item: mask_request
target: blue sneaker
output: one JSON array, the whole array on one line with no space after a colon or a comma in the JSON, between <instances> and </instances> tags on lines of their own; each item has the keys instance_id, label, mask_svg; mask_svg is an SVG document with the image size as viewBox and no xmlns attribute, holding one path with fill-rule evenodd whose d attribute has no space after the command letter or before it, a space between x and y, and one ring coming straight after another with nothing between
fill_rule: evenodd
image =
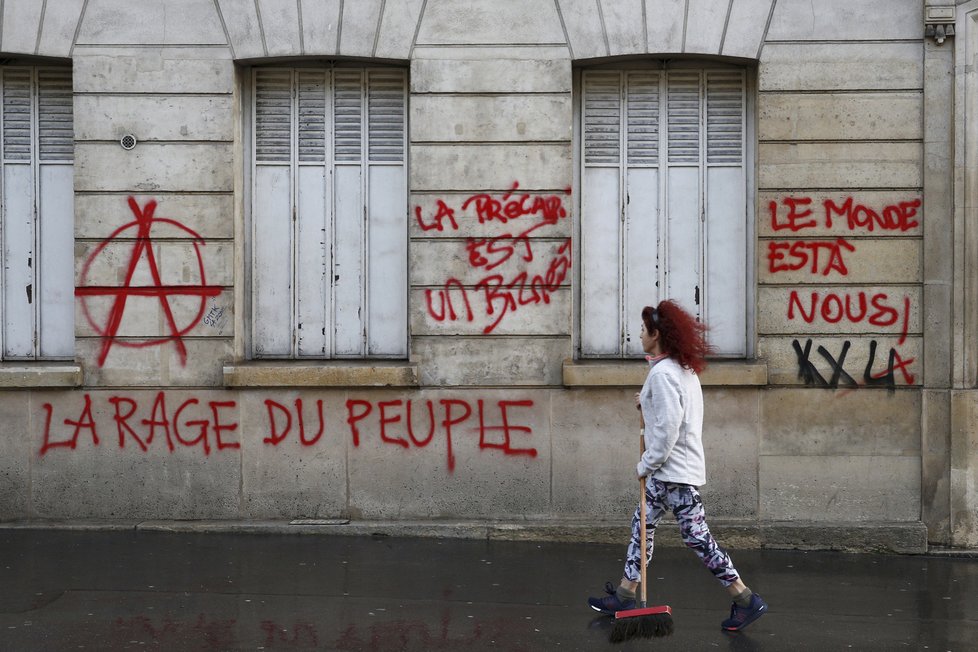
<instances>
[{"instance_id":1,"label":"blue sneaker","mask_svg":"<svg viewBox=\"0 0 978 652\"><path fill-rule=\"evenodd\" d=\"M734 603L732 604L730 617L721 623L723 629L729 631L739 631L762 616L768 610L768 606L764 600L755 593L751 595L750 605L747 607L741 607Z\"/></svg>"},{"instance_id":2,"label":"blue sneaker","mask_svg":"<svg viewBox=\"0 0 978 652\"><path fill-rule=\"evenodd\" d=\"M590 597L587 602L591 608L603 614L610 615L614 615L619 611L629 610L635 608L636 603L634 599L628 600L620 600L617 594L617 588L610 582L606 582L605 589L606 597Z\"/></svg>"}]
</instances>

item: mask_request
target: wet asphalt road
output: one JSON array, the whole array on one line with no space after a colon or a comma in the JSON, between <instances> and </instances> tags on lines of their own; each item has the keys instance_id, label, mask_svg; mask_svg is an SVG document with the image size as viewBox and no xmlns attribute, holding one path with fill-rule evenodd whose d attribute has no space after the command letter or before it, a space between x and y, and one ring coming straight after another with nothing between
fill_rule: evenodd
<instances>
[{"instance_id":1,"label":"wet asphalt road","mask_svg":"<svg viewBox=\"0 0 978 652\"><path fill-rule=\"evenodd\" d=\"M723 590L690 551L660 547L653 562L650 603L667 603L674 609L676 632L672 637L613 646L607 642L612 622L587 608L586 598L620 576L623 545L285 535L178 534L140 531L93 532L0 529L0 650L517 650L972 650L978 649L978 560L946 557L858 555L819 552L731 550L735 563L750 586L768 601L771 611L740 634L722 633L718 623L728 615L729 603Z\"/></svg>"}]
</instances>

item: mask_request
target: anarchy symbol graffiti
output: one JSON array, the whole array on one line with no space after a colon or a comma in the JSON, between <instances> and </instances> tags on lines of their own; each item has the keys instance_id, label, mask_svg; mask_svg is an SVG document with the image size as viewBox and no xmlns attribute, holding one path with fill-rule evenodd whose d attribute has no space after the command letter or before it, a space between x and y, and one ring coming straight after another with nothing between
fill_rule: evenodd
<instances>
[{"instance_id":1,"label":"anarchy symbol graffiti","mask_svg":"<svg viewBox=\"0 0 978 652\"><path fill-rule=\"evenodd\" d=\"M205 243L202 236L174 219L153 217L158 202L151 200L142 207L130 196L127 203L136 219L119 227L98 245L85 262L75 296L79 297L84 315L89 324L103 340L98 360L99 367L103 365L113 345L135 348L157 346L170 342L174 343L181 365L186 365L187 352L183 337L200 322L204 314L207 297L215 297L223 291L221 287L207 284L201 249ZM195 252L200 284L192 285L164 285L153 248L152 229L159 225L169 225L189 235ZM118 338L118 332L124 316L128 300L133 297L148 297L158 299L169 335L147 340L131 341ZM92 265L103 253L107 246L132 230L136 232L122 287L112 287L89 285L88 280ZM180 296L196 296L201 300L196 315L182 325L178 325L169 298ZM112 303L104 325L98 324L91 313L87 297L112 296ZM139 264L144 258L152 280L151 285L132 285L133 278Z\"/></svg>"}]
</instances>

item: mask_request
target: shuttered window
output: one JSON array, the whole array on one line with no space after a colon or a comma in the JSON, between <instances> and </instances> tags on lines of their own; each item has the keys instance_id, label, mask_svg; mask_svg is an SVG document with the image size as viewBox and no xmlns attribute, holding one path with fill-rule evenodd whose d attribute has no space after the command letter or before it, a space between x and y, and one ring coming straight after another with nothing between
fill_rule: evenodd
<instances>
[{"instance_id":1,"label":"shuttered window","mask_svg":"<svg viewBox=\"0 0 978 652\"><path fill-rule=\"evenodd\" d=\"M741 356L747 353L748 276L746 127L747 123L746 72L738 69L663 68L659 69L595 69L583 71L581 85L581 135L582 145L580 349L582 357L628 357L642 353L639 332L641 308L667 298L675 299L711 326L710 339L720 355Z\"/></svg>"},{"instance_id":2,"label":"shuttered window","mask_svg":"<svg viewBox=\"0 0 978 652\"><path fill-rule=\"evenodd\" d=\"M401 358L407 355L407 283L406 72L400 69L332 67L328 68L254 68L253 77L251 207L251 353L254 358L309 359L380 357Z\"/></svg>"},{"instance_id":3,"label":"shuttered window","mask_svg":"<svg viewBox=\"0 0 978 652\"><path fill-rule=\"evenodd\" d=\"M69 68L1 66L0 71L0 144L2 211L0 238L2 242L2 265L0 269L0 312L2 359L9 360L67 359L73 357L74 346L73 273L73 137L71 72Z\"/></svg>"}]
</instances>

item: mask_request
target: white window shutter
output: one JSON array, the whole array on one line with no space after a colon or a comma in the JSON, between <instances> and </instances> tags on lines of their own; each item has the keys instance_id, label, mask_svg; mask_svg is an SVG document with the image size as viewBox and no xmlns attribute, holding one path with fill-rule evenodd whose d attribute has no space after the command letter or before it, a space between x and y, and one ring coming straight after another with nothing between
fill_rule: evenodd
<instances>
[{"instance_id":1,"label":"white window shutter","mask_svg":"<svg viewBox=\"0 0 978 652\"><path fill-rule=\"evenodd\" d=\"M658 302L659 238L659 198L660 88L660 72L633 72L626 73L626 85L627 165L625 171L625 186L626 190L622 273L624 281L621 322L623 351L627 355L637 355L642 353L639 331L641 309L647 305L654 305Z\"/></svg>"},{"instance_id":2,"label":"white window shutter","mask_svg":"<svg viewBox=\"0 0 978 652\"><path fill-rule=\"evenodd\" d=\"M74 149L72 83L70 70L66 68L38 68L37 73L38 103L38 137L37 233L39 265L37 269L39 352L41 358L66 358L72 355L74 347L74 255L73 153Z\"/></svg>"},{"instance_id":3,"label":"white window shutter","mask_svg":"<svg viewBox=\"0 0 978 652\"><path fill-rule=\"evenodd\" d=\"M71 72L66 68L3 67L0 79L2 148L2 257L0 317L2 324L2 354L5 359L62 359L72 357L74 346L74 331L73 136Z\"/></svg>"},{"instance_id":4,"label":"white window shutter","mask_svg":"<svg viewBox=\"0 0 978 652\"><path fill-rule=\"evenodd\" d=\"M252 330L253 350L256 357L289 357L293 350L293 275L294 263L292 217L293 207L292 166L293 150L292 71L279 69L260 69L255 72L254 93L254 132L255 164L253 172L252 231Z\"/></svg>"},{"instance_id":5,"label":"white window shutter","mask_svg":"<svg viewBox=\"0 0 978 652\"><path fill-rule=\"evenodd\" d=\"M701 234L702 192L699 166L702 129L701 94L701 73L696 71L667 72L668 167L666 185L666 202L665 297L673 299L694 315L700 316L700 273L702 266Z\"/></svg>"},{"instance_id":6,"label":"white window shutter","mask_svg":"<svg viewBox=\"0 0 978 652\"><path fill-rule=\"evenodd\" d=\"M256 357L303 358L354 358L368 356L404 357L407 351L406 73L401 69L330 68L255 69L254 122L252 285L253 299L252 355Z\"/></svg>"},{"instance_id":7,"label":"white window shutter","mask_svg":"<svg viewBox=\"0 0 978 652\"><path fill-rule=\"evenodd\" d=\"M622 278L621 273L622 183L621 179L623 102L622 97L622 74L618 72L587 72L583 74L582 122L584 162L582 176L581 249L582 264L581 279L581 334L582 348L592 355L618 355L621 347Z\"/></svg>"},{"instance_id":8,"label":"white window shutter","mask_svg":"<svg viewBox=\"0 0 978 652\"><path fill-rule=\"evenodd\" d=\"M741 356L747 354L747 312L749 308L746 271L748 246L746 212L746 173L744 165L744 134L746 129L744 72L710 71L706 76L707 137L706 204L706 236L704 318L710 326L710 341L720 354Z\"/></svg>"},{"instance_id":9,"label":"white window shutter","mask_svg":"<svg viewBox=\"0 0 978 652\"><path fill-rule=\"evenodd\" d=\"M44 161L70 161L73 157L73 105L71 71L66 69L40 68L38 72L38 124L39 160Z\"/></svg>"},{"instance_id":10,"label":"white window shutter","mask_svg":"<svg viewBox=\"0 0 978 652\"><path fill-rule=\"evenodd\" d=\"M369 158L367 214L367 347L369 355L406 356L408 348L407 319L407 235L406 214L407 178L405 161L406 141L406 108L407 80L405 70L369 70L367 77L368 154Z\"/></svg>"},{"instance_id":11,"label":"white window shutter","mask_svg":"<svg viewBox=\"0 0 978 652\"><path fill-rule=\"evenodd\" d=\"M581 116L582 170L581 211L581 354L586 357L631 356L641 353L638 331L640 308L670 297L710 324L711 342L723 355L744 355L747 351L747 222L745 145L746 121L746 73L732 68L700 69L683 67L669 70L595 70L582 72Z\"/></svg>"}]
</instances>

